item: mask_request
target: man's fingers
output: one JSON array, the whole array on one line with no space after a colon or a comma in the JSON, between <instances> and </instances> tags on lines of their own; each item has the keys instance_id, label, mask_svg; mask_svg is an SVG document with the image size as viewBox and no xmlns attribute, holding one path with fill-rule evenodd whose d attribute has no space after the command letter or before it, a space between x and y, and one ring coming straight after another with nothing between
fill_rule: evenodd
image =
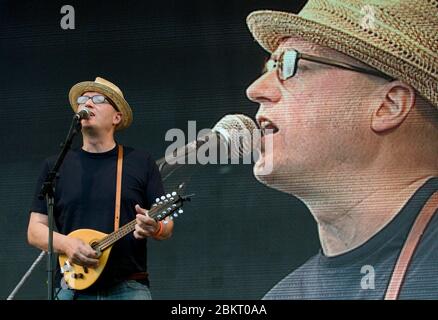
<instances>
[{"instance_id":1,"label":"man's fingers","mask_svg":"<svg viewBox=\"0 0 438 320\"><path fill-rule=\"evenodd\" d=\"M139 240L141 240L147 237L148 237L148 233L140 229L134 231L134 237Z\"/></svg>"},{"instance_id":2,"label":"man's fingers","mask_svg":"<svg viewBox=\"0 0 438 320\"><path fill-rule=\"evenodd\" d=\"M90 247L91 249L91 255L87 255L90 257L95 258L93 259L98 259L98 255L96 251Z\"/></svg>"},{"instance_id":3,"label":"man's fingers","mask_svg":"<svg viewBox=\"0 0 438 320\"><path fill-rule=\"evenodd\" d=\"M99 260L97 259L90 258L85 255L81 253L79 253L75 255L68 261L72 264L91 267L97 267L99 263Z\"/></svg>"},{"instance_id":4,"label":"man's fingers","mask_svg":"<svg viewBox=\"0 0 438 320\"><path fill-rule=\"evenodd\" d=\"M138 214L146 215L148 211L148 210L145 209L140 207L141 206L137 204L136 206L135 204L135 209Z\"/></svg>"},{"instance_id":5,"label":"man's fingers","mask_svg":"<svg viewBox=\"0 0 438 320\"><path fill-rule=\"evenodd\" d=\"M97 258L97 254L96 253L90 246L86 245L84 247L80 248L80 250L77 256L80 259L81 263L87 266L97 266L99 261Z\"/></svg>"},{"instance_id":6,"label":"man's fingers","mask_svg":"<svg viewBox=\"0 0 438 320\"><path fill-rule=\"evenodd\" d=\"M95 250L94 250L90 247L85 247L85 250L81 250L81 253L90 258L97 258L97 254L96 254Z\"/></svg>"},{"instance_id":7,"label":"man's fingers","mask_svg":"<svg viewBox=\"0 0 438 320\"><path fill-rule=\"evenodd\" d=\"M157 228L157 223L154 219L150 218L148 214L148 210L142 208L137 204L135 207L137 213L136 218L136 223L135 227L134 236L137 239L143 239L147 237L152 236L155 232Z\"/></svg>"},{"instance_id":8,"label":"man's fingers","mask_svg":"<svg viewBox=\"0 0 438 320\"><path fill-rule=\"evenodd\" d=\"M147 215L137 214L136 217L136 223L142 227L142 228L146 228L148 226L155 226L156 222L155 220L151 218Z\"/></svg>"},{"instance_id":9,"label":"man's fingers","mask_svg":"<svg viewBox=\"0 0 438 320\"><path fill-rule=\"evenodd\" d=\"M137 239L144 239L144 238L152 236L155 232L156 231L153 225L147 225L144 227L141 226L137 224L135 226L134 237Z\"/></svg>"},{"instance_id":10,"label":"man's fingers","mask_svg":"<svg viewBox=\"0 0 438 320\"><path fill-rule=\"evenodd\" d=\"M91 267L97 267L100 260L92 258L88 257L85 255L81 254L81 261L83 265Z\"/></svg>"},{"instance_id":11,"label":"man's fingers","mask_svg":"<svg viewBox=\"0 0 438 320\"><path fill-rule=\"evenodd\" d=\"M138 234L139 235L145 237L150 235L153 231L153 227L152 227L149 225L144 226L144 227L137 224L135 226L135 230Z\"/></svg>"},{"instance_id":12,"label":"man's fingers","mask_svg":"<svg viewBox=\"0 0 438 320\"><path fill-rule=\"evenodd\" d=\"M88 244L84 243L80 246L79 247L79 252L88 257L93 258L97 258L97 254L96 251Z\"/></svg>"}]
</instances>

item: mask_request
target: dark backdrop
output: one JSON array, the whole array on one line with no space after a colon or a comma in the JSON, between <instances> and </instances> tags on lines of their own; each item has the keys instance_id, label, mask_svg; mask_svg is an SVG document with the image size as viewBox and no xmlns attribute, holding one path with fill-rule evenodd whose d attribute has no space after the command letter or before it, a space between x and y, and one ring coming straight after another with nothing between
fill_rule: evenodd
<instances>
[{"instance_id":1,"label":"dark backdrop","mask_svg":"<svg viewBox=\"0 0 438 320\"><path fill-rule=\"evenodd\" d=\"M120 143L148 150L157 159L161 157L170 143L164 140L166 130L179 127L187 133L187 121L196 119L198 130L211 127L226 113L242 113L254 116L257 106L246 99L245 89L258 76L266 54L253 40L245 24L245 17L254 9L277 9L296 12L305 1L177 1L163 0L159 1L0 1L0 101L1 105L0 228L0 299L6 298L40 252L27 244L26 237L29 208L40 166L44 158L59 151L59 144L66 135L72 115L67 94L73 84L100 76L114 82L121 87L134 112L134 124L117 138ZM195 170L189 184L189 192L197 194L182 217L177 220L173 239L163 242L150 241L149 262L152 295L156 299L259 299L278 281L316 252L318 246L315 225L304 205L296 199L261 185L253 178L251 165L208 165ZM16 299L46 299L46 263L42 261L17 295ZM69 3L75 8L76 30L64 30L60 27L61 7ZM165 181L169 190L178 177Z\"/></svg>"}]
</instances>

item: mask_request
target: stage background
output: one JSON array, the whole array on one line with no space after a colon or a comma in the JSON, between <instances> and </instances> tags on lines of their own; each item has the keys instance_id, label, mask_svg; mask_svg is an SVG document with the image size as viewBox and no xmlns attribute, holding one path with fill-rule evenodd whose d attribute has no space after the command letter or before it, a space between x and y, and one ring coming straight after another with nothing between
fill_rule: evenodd
<instances>
[{"instance_id":1,"label":"stage background","mask_svg":"<svg viewBox=\"0 0 438 320\"><path fill-rule=\"evenodd\" d=\"M157 160L171 143L164 140L165 134L170 128L179 128L187 133L187 121L197 120L197 129L210 128L225 114L240 113L254 116L258 107L244 96L247 86L259 76L266 53L253 40L246 26L245 17L254 9L276 9L297 12L305 1L174 1L0 1L0 95L1 99L0 214L0 300L7 297L41 251L28 245L26 238L29 208L43 158L59 152L59 144L65 138L72 116L67 94L73 84L101 76L119 85L134 110L133 126L118 135L118 143L148 150ZM149 268L153 299L260 299L274 284L316 252L318 247L316 225L303 204L296 199L258 183L253 176L251 165L210 165L194 169L187 191L196 195L176 223L173 239L163 242L149 241ZM15 299L46 299L46 263L44 259L17 295ZM67 3L75 8L75 30L62 30L60 8ZM165 182L168 189L178 180L177 176Z\"/></svg>"}]
</instances>

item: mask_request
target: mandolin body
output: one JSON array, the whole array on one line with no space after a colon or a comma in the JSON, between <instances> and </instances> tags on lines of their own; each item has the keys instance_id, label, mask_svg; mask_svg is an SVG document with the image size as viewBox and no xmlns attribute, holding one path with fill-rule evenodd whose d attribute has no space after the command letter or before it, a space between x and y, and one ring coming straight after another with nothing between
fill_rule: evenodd
<instances>
[{"instance_id":1,"label":"mandolin body","mask_svg":"<svg viewBox=\"0 0 438 320\"><path fill-rule=\"evenodd\" d=\"M63 254L59 256L59 262L60 266L63 271L63 277L69 288L77 290L82 290L89 287L98 279L105 267L109 257L112 247L110 246L99 253L99 264L97 268L84 267L74 264L68 262L68 257ZM91 229L79 229L70 233L68 236L80 239L91 246L104 238L107 234Z\"/></svg>"}]
</instances>

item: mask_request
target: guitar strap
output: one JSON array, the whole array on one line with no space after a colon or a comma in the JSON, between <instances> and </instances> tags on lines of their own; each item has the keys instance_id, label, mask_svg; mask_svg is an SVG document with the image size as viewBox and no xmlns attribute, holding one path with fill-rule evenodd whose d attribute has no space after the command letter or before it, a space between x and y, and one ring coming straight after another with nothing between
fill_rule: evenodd
<instances>
[{"instance_id":1,"label":"guitar strap","mask_svg":"<svg viewBox=\"0 0 438 320\"><path fill-rule=\"evenodd\" d=\"M116 187L115 208L115 209L114 231L116 231L119 229L120 221L120 217L121 195L121 186L122 178L123 156L123 147L122 145L118 145L118 149L117 170Z\"/></svg>"},{"instance_id":2,"label":"guitar strap","mask_svg":"<svg viewBox=\"0 0 438 320\"><path fill-rule=\"evenodd\" d=\"M396 300L398 297L408 268L412 258L424 232L435 213L438 211L438 191L436 191L429 199L426 203L417 217L411 229L399 256L391 277L385 296L385 300Z\"/></svg>"}]
</instances>

